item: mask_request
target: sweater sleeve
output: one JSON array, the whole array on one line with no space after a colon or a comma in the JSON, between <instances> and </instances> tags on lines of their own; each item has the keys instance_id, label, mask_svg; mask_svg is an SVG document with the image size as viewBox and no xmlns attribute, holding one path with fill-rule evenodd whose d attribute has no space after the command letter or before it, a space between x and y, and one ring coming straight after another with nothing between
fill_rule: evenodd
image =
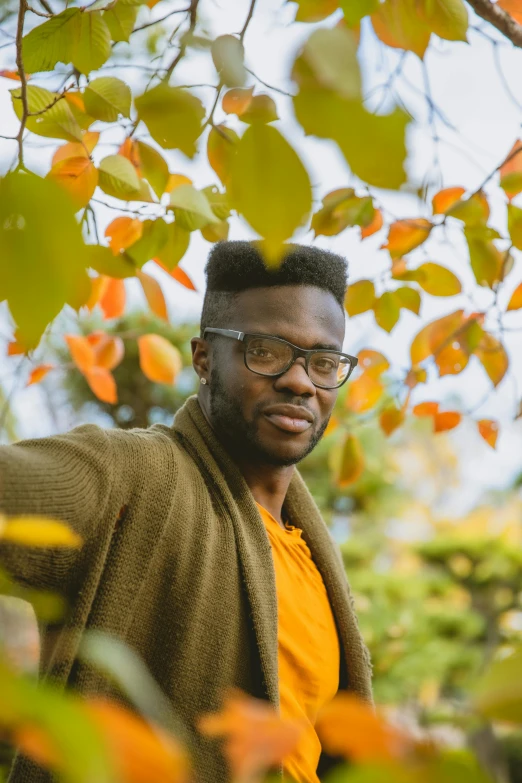
<instances>
[{"instance_id":1,"label":"sweater sleeve","mask_svg":"<svg viewBox=\"0 0 522 783\"><path fill-rule=\"evenodd\" d=\"M95 534L104 517L113 484L113 464L111 442L108 432L95 425L82 425L63 435L21 441L12 445L0 446L0 513L7 515L40 515L63 521L81 537L84 543ZM17 580L31 587L59 590L65 586L78 557L79 549L25 547L0 540L0 564Z\"/></svg>"}]
</instances>

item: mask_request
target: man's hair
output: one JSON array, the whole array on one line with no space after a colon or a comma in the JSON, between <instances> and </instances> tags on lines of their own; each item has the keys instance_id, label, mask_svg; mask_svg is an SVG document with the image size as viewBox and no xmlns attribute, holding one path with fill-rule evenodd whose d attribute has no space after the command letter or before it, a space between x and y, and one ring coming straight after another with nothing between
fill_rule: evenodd
<instances>
[{"instance_id":1,"label":"man's hair","mask_svg":"<svg viewBox=\"0 0 522 783\"><path fill-rule=\"evenodd\" d=\"M224 241L215 244L210 253L205 269L207 284L201 319L201 336L207 326L222 327L226 322L226 318L237 294L243 291L260 287L293 285L314 286L331 293L342 308L347 286L347 263L344 258L331 252L315 247L293 244L289 245L283 261L277 269L270 269L266 267L261 253L254 242L242 241Z\"/></svg>"}]
</instances>

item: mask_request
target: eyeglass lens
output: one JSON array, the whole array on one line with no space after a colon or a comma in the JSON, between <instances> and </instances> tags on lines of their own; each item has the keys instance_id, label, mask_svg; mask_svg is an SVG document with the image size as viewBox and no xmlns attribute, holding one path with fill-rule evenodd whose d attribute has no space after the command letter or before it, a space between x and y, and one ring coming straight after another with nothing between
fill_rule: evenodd
<instances>
[{"instance_id":1,"label":"eyeglass lens","mask_svg":"<svg viewBox=\"0 0 522 783\"><path fill-rule=\"evenodd\" d=\"M288 345L273 338L261 337L263 338L250 338L246 346L245 355L247 367L252 371L265 375L276 375L282 373L291 363L293 356L292 348ZM327 351L317 351L311 355L308 368L310 378L314 384L321 386L334 387L341 384L349 373L352 364L347 357Z\"/></svg>"}]
</instances>

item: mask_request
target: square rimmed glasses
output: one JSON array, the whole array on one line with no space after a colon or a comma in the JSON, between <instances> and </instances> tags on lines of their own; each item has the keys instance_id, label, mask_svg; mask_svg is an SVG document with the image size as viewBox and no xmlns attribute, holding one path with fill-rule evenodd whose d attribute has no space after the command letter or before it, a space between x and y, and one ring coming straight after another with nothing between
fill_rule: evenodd
<instances>
[{"instance_id":1,"label":"square rimmed glasses","mask_svg":"<svg viewBox=\"0 0 522 783\"><path fill-rule=\"evenodd\" d=\"M275 378L287 372L299 356L305 358L305 369L314 386L324 389L336 389L343 385L350 376L359 361L356 357L331 349L315 349L305 350L277 336L237 331L233 330L207 327L204 331L203 339L207 332L235 339L242 342L244 347L244 362L247 369L256 374Z\"/></svg>"}]
</instances>

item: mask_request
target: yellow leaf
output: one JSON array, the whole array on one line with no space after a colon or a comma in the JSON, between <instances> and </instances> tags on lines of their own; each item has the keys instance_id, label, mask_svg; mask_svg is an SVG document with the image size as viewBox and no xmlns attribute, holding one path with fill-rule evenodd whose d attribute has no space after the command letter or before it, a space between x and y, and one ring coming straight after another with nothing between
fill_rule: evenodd
<instances>
[{"instance_id":1,"label":"yellow leaf","mask_svg":"<svg viewBox=\"0 0 522 783\"><path fill-rule=\"evenodd\" d=\"M511 297L507 306L507 311L516 310L522 308L522 283L517 286Z\"/></svg>"},{"instance_id":2,"label":"yellow leaf","mask_svg":"<svg viewBox=\"0 0 522 783\"><path fill-rule=\"evenodd\" d=\"M434 263L428 262L423 264L415 271L417 274L417 281L422 289L433 296L452 296L460 293L462 289L461 283L455 274L446 268Z\"/></svg>"},{"instance_id":3,"label":"yellow leaf","mask_svg":"<svg viewBox=\"0 0 522 783\"><path fill-rule=\"evenodd\" d=\"M375 301L375 289L372 280L360 280L347 287L345 298L345 308L349 316L354 316L372 309Z\"/></svg>"},{"instance_id":4,"label":"yellow leaf","mask_svg":"<svg viewBox=\"0 0 522 783\"><path fill-rule=\"evenodd\" d=\"M380 399L384 391L384 387L379 379L368 373L364 373L350 384L346 398L346 407L355 413L362 413L367 411L374 407Z\"/></svg>"},{"instance_id":5,"label":"yellow leaf","mask_svg":"<svg viewBox=\"0 0 522 783\"><path fill-rule=\"evenodd\" d=\"M373 307L376 323L387 332L391 332L399 319L400 315L400 307L394 292L385 292L376 300Z\"/></svg>"},{"instance_id":6,"label":"yellow leaf","mask_svg":"<svg viewBox=\"0 0 522 783\"><path fill-rule=\"evenodd\" d=\"M431 31L428 25L423 21L418 12L418 8L415 0L385 0L371 17L374 30L377 36L382 42L391 47L398 48L414 52L422 59L430 41Z\"/></svg>"},{"instance_id":7,"label":"yellow leaf","mask_svg":"<svg viewBox=\"0 0 522 783\"><path fill-rule=\"evenodd\" d=\"M370 349L363 349L358 353L359 365L366 374L370 374L377 378L391 366L385 356L381 353Z\"/></svg>"},{"instance_id":8,"label":"yellow leaf","mask_svg":"<svg viewBox=\"0 0 522 783\"><path fill-rule=\"evenodd\" d=\"M382 411L379 418L379 422L382 430L388 436L392 434L403 422L405 418L405 415L403 411L397 408L390 408Z\"/></svg>"},{"instance_id":9,"label":"yellow leaf","mask_svg":"<svg viewBox=\"0 0 522 783\"><path fill-rule=\"evenodd\" d=\"M59 521L35 515L6 518L0 516L0 540L25 546L44 548L48 547L79 548L83 540L66 525Z\"/></svg>"},{"instance_id":10,"label":"yellow leaf","mask_svg":"<svg viewBox=\"0 0 522 783\"><path fill-rule=\"evenodd\" d=\"M211 128L207 142L207 155L209 163L220 179L225 186L229 178L233 159L236 152L239 137L235 131L222 125Z\"/></svg>"},{"instance_id":11,"label":"yellow leaf","mask_svg":"<svg viewBox=\"0 0 522 783\"><path fill-rule=\"evenodd\" d=\"M513 145L504 162L500 168L500 185L504 190L509 200L522 191L522 140L517 139Z\"/></svg>"},{"instance_id":12,"label":"yellow leaf","mask_svg":"<svg viewBox=\"0 0 522 783\"><path fill-rule=\"evenodd\" d=\"M474 352L482 364L494 386L497 386L503 378L509 366L509 360L502 343L489 333L484 332L479 346Z\"/></svg>"},{"instance_id":13,"label":"yellow leaf","mask_svg":"<svg viewBox=\"0 0 522 783\"><path fill-rule=\"evenodd\" d=\"M170 193L176 188L182 185L192 185L193 181L185 175L177 173L171 173L169 177L165 190L166 193Z\"/></svg>"},{"instance_id":14,"label":"yellow leaf","mask_svg":"<svg viewBox=\"0 0 522 783\"><path fill-rule=\"evenodd\" d=\"M340 467L338 475L338 485L342 488L350 485L358 480L364 471L365 465L365 461L364 456L360 442L351 432L346 437L342 449Z\"/></svg>"},{"instance_id":15,"label":"yellow leaf","mask_svg":"<svg viewBox=\"0 0 522 783\"><path fill-rule=\"evenodd\" d=\"M155 334L149 334L138 338L139 357L141 370L148 379L154 382L161 383L173 384L179 372L182 368L182 360L179 350L163 337Z\"/></svg>"}]
</instances>

